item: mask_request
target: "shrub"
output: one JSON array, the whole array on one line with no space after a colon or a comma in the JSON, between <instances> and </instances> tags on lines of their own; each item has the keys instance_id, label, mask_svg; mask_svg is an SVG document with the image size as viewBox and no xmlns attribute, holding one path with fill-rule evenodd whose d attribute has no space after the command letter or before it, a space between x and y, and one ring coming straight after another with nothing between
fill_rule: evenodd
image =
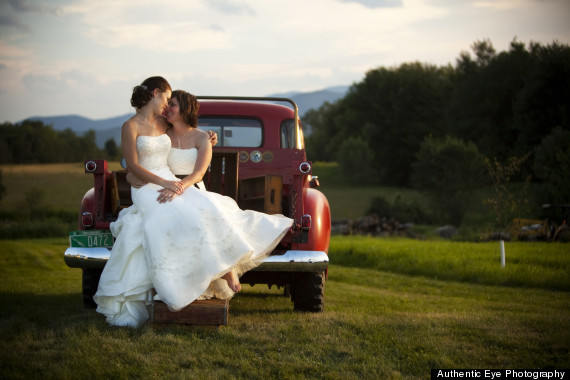
<instances>
[{"instance_id":1,"label":"shrub","mask_svg":"<svg viewBox=\"0 0 570 380\"><path fill-rule=\"evenodd\" d=\"M418 202L414 200L404 200L398 193L392 203L383 197L379 196L373 198L367 212L368 215L375 214L381 217L393 218L402 223L429 224L433 223L434 219L426 209Z\"/></svg>"}]
</instances>

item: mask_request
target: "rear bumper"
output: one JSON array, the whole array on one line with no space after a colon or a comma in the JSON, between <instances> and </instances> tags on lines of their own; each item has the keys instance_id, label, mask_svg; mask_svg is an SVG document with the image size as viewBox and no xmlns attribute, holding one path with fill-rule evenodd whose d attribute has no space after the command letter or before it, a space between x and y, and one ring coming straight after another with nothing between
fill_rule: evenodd
<instances>
[{"instance_id":1,"label":"rear bumper","mask_svg":"<svg viewBox=\"0 0 570 380\"><path fill-rule=\"evenodd\" d=\"M105 265L111 254L111 248L92 248L70 247L64 252L64 260L67 265L72 268L97 268L102 269Z\"/></svg>"},{"instance_id":2,"label":"rear bumper","mask_svg":"<svg viewBox=\"0 0 570 380\"><path fill-rule=\"evenodd\" d=\"M313 251L291 250L281 255L275 255L267 257L261 265L251 271L282 272L324 272L328 266L329 260L328 255L322 251ZM65 263L72 268L97 268L102 269L105 265L110 256L111 248L90 248L70 247L65 251L64 256Z\"/></svg>"}]
</instances>

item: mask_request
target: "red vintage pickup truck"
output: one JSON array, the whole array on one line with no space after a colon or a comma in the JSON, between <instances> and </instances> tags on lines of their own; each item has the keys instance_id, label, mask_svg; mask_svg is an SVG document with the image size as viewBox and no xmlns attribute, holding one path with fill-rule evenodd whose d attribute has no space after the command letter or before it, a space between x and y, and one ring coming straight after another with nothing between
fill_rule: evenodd
<instances>
[{"instance_id":1,"label":"red vintage pickup truck","mask_svg":"<svg viewBox=\"0 0 570 380\"><path fill-rule=\"evenodd\" d=\"M219 143L214 147L212 162L204 180L207 189L234 198L242 209L249 209L269 213L281 213L294 219L294 225L267 259L258 267L244 274L240 279L243 284L262 284L281 286L286 294L291 296L296 311L322 312L324 305L324 286L328 271L328 255L331 227L330 207L326 197L317 189L319 185L317 177L312 176L312 163L307 161L301 124L297 106L292 100L283 98L216 97L198 97L200 101L199 129L216 131ZM70 232L70 246L63 255L68 267L83 269L82 286L85 307L94 307L93 295L96 291L101 273L111 253L113 238L109 230L110 223L116 220L119 211L131 204L130 187L125 179L126 171L109 172L106 160L85 160L85 172L94 177L94 187L87 191L81 203L78 230Z\"/></svg>"}]
</instances>

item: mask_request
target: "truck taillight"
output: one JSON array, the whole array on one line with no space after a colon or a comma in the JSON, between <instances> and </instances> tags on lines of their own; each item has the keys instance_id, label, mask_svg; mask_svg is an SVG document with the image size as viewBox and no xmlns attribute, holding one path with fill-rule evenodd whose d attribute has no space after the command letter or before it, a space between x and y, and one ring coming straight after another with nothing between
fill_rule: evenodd
<instances>
[{"instance_id":1,"label":"truck taillight","mask_svg":"<svg viewBox=\"0 0 570 380\"><path fill-rule=\"evenodd\" d=\"M312 224L312 220L311 215L306 214L302 216L301 221L301 228L305 230L309 230L310 229Z\"/></svg>"},{"instance_id":2,"label":"truck taillight","mask_svg":"<svg viewBox=\"0 0 570 380\"><path fill-rule=\"evenodd\" d=\"M82 217L82 224L84 228L91 228L93 225L93 217L91 213L89 212L83 212Z\"/></svg>"},{"instance_id":3,"label":"truck taillight","mask_svg":"<svg viewBox=\"0 0 570 380\"><path fill-rule=\"evenodd\" d=\"M311 168L311 167L310 163L306 162L302 162L299 167L299 170L304 174L308 174L310 172Z\"/></svg>"},{"instance_id":4,"label":"truck taillight","mask_svg":"<svg viewBox=\"0 0 570 380\"><path fill-rule=\"evenodd\" d=\"M85 168L86 172L90 173L94 172L97 168L97 164L93 161L87 161L85 164Z\"/></svg>"}]
</instances>

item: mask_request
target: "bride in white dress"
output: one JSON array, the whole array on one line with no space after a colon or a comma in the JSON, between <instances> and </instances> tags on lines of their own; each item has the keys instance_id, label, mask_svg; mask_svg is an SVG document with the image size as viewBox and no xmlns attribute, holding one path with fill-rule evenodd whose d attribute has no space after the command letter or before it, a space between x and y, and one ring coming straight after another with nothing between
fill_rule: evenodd
<instances>
[{"instance_id":1,"label":"bride in white dress","mask_svg":"<svg viewBox=\"0 0 570 380\"><path fill-rule=\"evenodd\" d=\"M188 110L177 107L191 94L176 91L171 102L174 107L165 108L171 93L169 84L161 77L151 77L135 88L131 102L139 112L123 125L122 144L129 171L148 184L132 190L133 207L122 211L117 221L110 227L117 238L109 260L105 267L94 299L98 306L97 310L105 315L109 324L136 327L148 320L147 304L152 300L154 289L161 300L173 311L178 311L196 299L212 297L228 298L241 289L238 278L240 274L260 264L292 226L292 220L281 215L269 215L239 208L233 199L195 188L194 184L199 183L209 164L211 157L211 146L207 133L194 127L188 128ZM168 126L161 115L166 108L167 119L175 126L169 132L183 149L171 149L171 139L166 133ZM174 175L167 164L187 173L195 160L191 173L180 182ZM197 102L192 111L197 116Z\"/></svg>"}]
</instances>

